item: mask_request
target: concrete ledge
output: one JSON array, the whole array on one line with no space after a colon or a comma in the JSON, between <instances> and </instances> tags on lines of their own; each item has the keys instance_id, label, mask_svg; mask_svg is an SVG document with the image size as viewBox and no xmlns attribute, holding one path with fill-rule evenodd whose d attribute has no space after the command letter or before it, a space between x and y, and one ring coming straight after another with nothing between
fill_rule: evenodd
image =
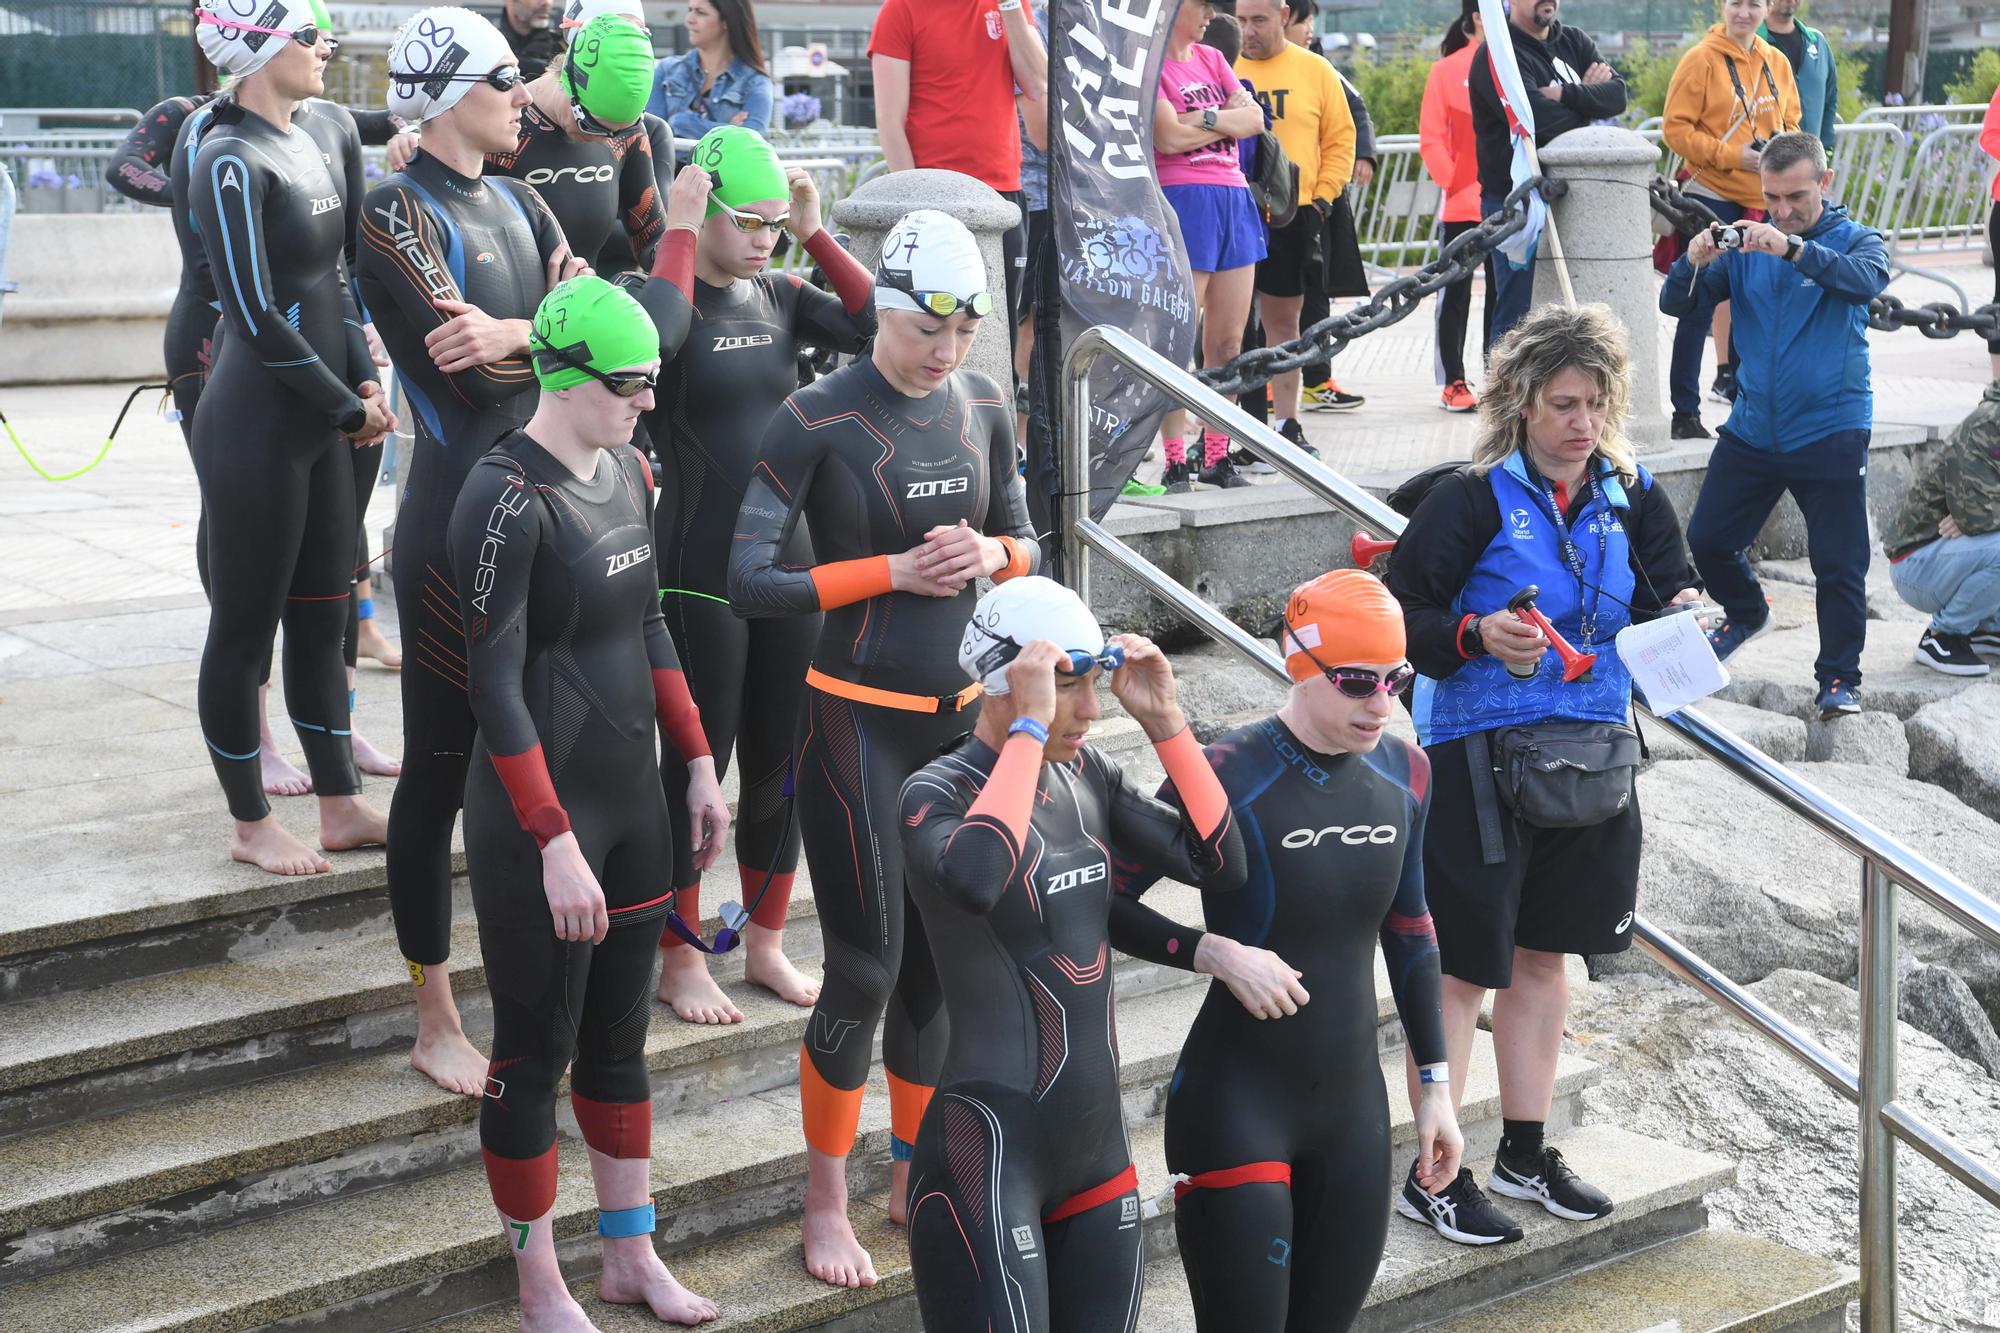
<instances>
[{"instance_id":1,"label":"concrete ledge","mask_svg":"<svg viewBox=\"0 0 2000 1333\"><path fill-rule=\"evenodd\" d=\"M0 385L147 379L162 375L165 320L180 280L181 256L166 209L135 213L19 216L14 221L7 256L8 275L20 288L0 306Z\"/></svg>"}]
</instances>

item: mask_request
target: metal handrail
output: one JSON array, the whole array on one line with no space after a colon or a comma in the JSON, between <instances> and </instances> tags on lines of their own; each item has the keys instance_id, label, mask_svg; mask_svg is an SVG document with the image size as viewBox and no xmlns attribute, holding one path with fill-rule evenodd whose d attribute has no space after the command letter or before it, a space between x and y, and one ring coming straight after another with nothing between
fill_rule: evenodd
<instances>
[{"instance_id":1,"label":"metal handrail","mask_svg":"<svg viewBox=\"0 0 2000 1333\"><path fill-rule=\"evenodd\" d=\"M1634 937L1662 965L1781 1048L1860 1109L1860 1307L1863 1333L1893 1333L1897 1326L1896 1217L1896 1142L1903 1141L1995 1207L2000 1207L2000 1172L1970 1156L1956 1141L1896 1099L1898 889L1905 889L2000 950L2000 908L1952 874L1856 814L1694 708L1655 718L1698 750L1862 861L1860 1070L1855 1070L1643 916L1633 920ZM1061 522L1064 579L1088 602L1091 553L1105 558L1216 641L1237 650L1282 683L1290 682L1276 654L1091 518L1088 457L1092 367L1106 356L1241 445L1346 517L1380 535L1400 535L1407 522L1384 503L1307 454L1126 332L1098 325L1079 335L1064 365Z\"/></svg>"}]
</instances>

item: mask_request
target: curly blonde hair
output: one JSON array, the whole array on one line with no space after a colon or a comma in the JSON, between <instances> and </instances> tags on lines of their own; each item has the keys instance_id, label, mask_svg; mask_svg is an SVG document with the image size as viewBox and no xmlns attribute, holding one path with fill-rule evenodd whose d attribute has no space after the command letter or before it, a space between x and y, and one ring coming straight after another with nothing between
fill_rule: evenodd
<instances>
[{"instance_id":1,"label":"curly blonde hair","mask_svg":"<svg viewBox=\"0 0 2000 1333\"><path fill-rule=\"evenodd\" d=\"M1573 307L1551 302L1529 312L1493 349L1480 397L1480 430L1473 457L1474 471L1482 475L1526 446L1527 415L1541 409L1547 386L1560 371L1575 368L1592 380L1606 397L1606 421L1593 456L1606 459L1627 483L1637 482L1634 447L1624 432L1630 397L1629 354L1627 334L1608 307L1598 302Z\"/></svg>"}]
</instances>

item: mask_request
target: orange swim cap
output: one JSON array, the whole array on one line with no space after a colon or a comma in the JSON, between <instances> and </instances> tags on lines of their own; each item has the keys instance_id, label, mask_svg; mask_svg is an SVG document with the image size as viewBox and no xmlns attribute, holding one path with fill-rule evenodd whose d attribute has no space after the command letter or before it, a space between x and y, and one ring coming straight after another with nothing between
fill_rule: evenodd
<instances>
[{"instance_id":1,"label":"orange swim cap","mask_svg":"<svg viewBox=\"0 0 2000 1333\"><path fill-rule=\"evenodd\" d=\"M1288 673L1296 683L1311 679L1321 669L1356 663L1396 663L1406 657L1406 637L1402 608L1378 578L1359 569L1330 571L1298 587L1288 601L1281 644Z\"/></svg>"}]
</instances>

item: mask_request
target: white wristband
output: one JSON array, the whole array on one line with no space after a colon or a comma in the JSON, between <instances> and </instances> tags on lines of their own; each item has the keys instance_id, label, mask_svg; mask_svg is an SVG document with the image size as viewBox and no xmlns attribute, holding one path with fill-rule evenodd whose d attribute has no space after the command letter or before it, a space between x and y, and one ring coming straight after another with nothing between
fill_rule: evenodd
<instances>
[{"instance_id":1,"label":"white wristband","mask_svg":"<svg viewBox=\"0 0 2000 1333\"><path fill-rule=\"evenodd\" d=\"M1444 1064L1435 1064L1418 1067L1419 1079L1421 1084L1448 1084L1450 1080L1448 1065Z\"/></svg>"},{"instance_id":2,"label":"white wristband","mask_svg":"<svg viewBox=\"0 0 2000 1333\"><path fill-rule=\"evenodd\" d=\"M997 7L1000 12L1012 12L1022 10L1022 0L1000 0Z\"/></svg>"}]
</instances>

